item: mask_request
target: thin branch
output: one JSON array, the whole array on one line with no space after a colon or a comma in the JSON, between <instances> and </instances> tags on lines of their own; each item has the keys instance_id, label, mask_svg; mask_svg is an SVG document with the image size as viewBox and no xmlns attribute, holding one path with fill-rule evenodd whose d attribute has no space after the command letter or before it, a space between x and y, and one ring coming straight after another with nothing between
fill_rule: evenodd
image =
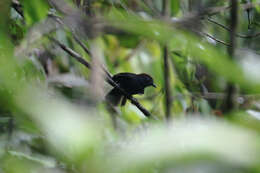
<instances>
[{"instance_id":1,"label":"thin branch","mask_svg":"<svg viewBox=\"0 0 260 173\"><path fill-rule=\"evenodd\" d=\"M91 52L89 50L84 44L78 37L72 29L70 29L73 37L74 39L82 48L89 56L91 56ZM48 13L48 16L54 19L59 25L66 26L60 17L56 15L50 13L49 15Z\"/></svg>"},{"instance_id":2,"label":"thin branch","mask_svg":"<svg viewBox=\"0 0 260 173\"><path fill-rule=\"evenodd\" d=\"M211 38L212 39L217 42L229 47L232 46L230 44L216 38L207 33L201 32L201 33L207 37ZM236 49L243 51L247 50L248 49L238 48ZM255 54L260 55L260 53L256 52L252 50L250 51L253 52ZM172 52L175 54L176 54L176 52ZM179 54L178 56L180 56Z\"/></svg>"},{"instance_id":3,"label":"thin branch","mask_svg":"<svg viewBox=\"0 0 260 173\"><path fill-rule=\"evenodd\" d=\"M15 11L23 18L24 18L23 10L22 9L22 5L18 2L20 1L12 1L11 5L12 9L13 7Z\"/></svg>"},{"instance_id":4,"label":"thin branch","mask_svg":"<svg viewBox=\"0 0 260 173\"><path fill-rule=\"evenodd\" d=\"M49 37L50 40L54 42L54 43L58 45L66 52L71 56L77 60L79 62L85 66L85 67L90 68L91 68L91 67L90 63L89 63L82 58L78 53L74 51L70 48L61 43L57 40L51 37Z\"/></svg>"},{"instance_id":5,"label":"thin branch","mask_svg":"<svg viewBox=\"0 0 260 173\"><path fill-rule=\"evenodd\" d=\"M232 46L230 44L216 38L207 33L202 32L202 34L212 39L217 42L229 47Z\"/></svg>"},{"instance_id":6,"label":"thin branch","mask_svg":"<svg viewBox=\"0 0 260 173\"><path fill-rule=\"evenodd\" d=\"M75 40L82 48L89 56L92 56L91 53L81 40L76 36L77 35L72 32L73 37Z\"/></svg>"},{"instance_id":7,"label":"thin branch","mask_svg":"<svg viewBox=\"0 0 260 173\"><path fill-rule=\"evenodd\" d=\"M204 10L203 15L213 16L214 15L218 14L231 8L231 6L222 6L220 7L211 7Z\"/></svg>"},{"instance_id":8,"label":"thin branch","mask_svg":"<svg viewBox=\"0 0 260 173\"><path fill-rule=\"evenodd\" d=\"M252 35L248 35L240 34L236 33L236 36L242 38L249 39L254 38L260 36L260 32ZM210 18L207 18L208 21L217 25L230 32L230 28L229 28L226 26L222 24L217 22Z\"/></svg>"},{"instance_id":9,"label":"thin branch","mask_svg":"<svg viewBox=\"0 0 260 173\"><path fill-rule=\"evenodd\" d=\"M212 7L208 8L205 10L204 11L202 14L205 15L212 16L222 12L230 9L231 7L231 5L227 5L229 6L216 7ZM240 6L243 10L247 10L250 9L255 8L255 7L260 5L259 1L258 3L251 3L241 4Z\"/></svg>"},{"instance_id":10,"label":"thin branch","mask_svg":"<svg viewBox=\"0 0 260 173\"><path fill-rule=\"evenodd\" d=\"M116 82L113 81L112 76L102 65L102 68L104 71L106 75L106 81L112 86L119 90L126 98L130 100L132 104L136 106L145 116L150 117L151 115L151 113L142 106L135 98L130 95L120 87L119 86ZM89 63L77 53L63 44L61 43L57 40L53 38L49 37L49 39L53 41L53 42L59 46L66 52L86 67L90 69L91 68L90 63Z\"/></svg>"}]
</instances>

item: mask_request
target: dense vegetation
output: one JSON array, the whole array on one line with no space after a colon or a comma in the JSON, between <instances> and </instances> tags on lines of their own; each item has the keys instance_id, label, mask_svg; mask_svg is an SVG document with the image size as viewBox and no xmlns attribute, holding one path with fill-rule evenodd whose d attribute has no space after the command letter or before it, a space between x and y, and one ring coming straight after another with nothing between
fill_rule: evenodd
<instances>
[{"instance_id":1,"label":"dense vegetation","mask_svg":"<svg viewBox=\"0 0 260 173\"><path fill-rule=\"evenodd\" d=\"M0 145L0 173L35 172L144 172L237 172L260 172L260 101L260 58L260 0L206 0L202 1L188 0L39 0L0 0ZM143 95L130 96L112 79L113 75L121 72L144 73L151 75L157 88L148 87ZM126 105L114 107L105 100L105 95L114 87L119 89L127 99Z\"/></svg>"}]
</instances>

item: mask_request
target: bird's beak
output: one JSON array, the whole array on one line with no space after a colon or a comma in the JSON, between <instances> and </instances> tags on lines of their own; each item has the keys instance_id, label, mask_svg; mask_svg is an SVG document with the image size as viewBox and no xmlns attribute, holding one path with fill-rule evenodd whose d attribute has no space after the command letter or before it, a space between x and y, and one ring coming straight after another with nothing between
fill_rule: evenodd
<instances>
[{"instance_id":1,"label":"bird's beak","mask_svg":"<svg viewBox=\"0 0 260 173\"><path fill-rule=\"evenodd\" d=\"M151 85L155 88L158 87L154 84Z\"/></svg>"}]
</instances>

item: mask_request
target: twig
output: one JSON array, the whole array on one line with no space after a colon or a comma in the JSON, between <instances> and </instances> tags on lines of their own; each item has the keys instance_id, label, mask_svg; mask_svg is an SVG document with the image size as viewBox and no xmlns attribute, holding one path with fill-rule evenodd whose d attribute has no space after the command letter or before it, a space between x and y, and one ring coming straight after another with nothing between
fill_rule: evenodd
<instances>
[{"instance_id":1,"label":"twig","mask_svg":"<svg viewBox=\"0 0 260 173\"><path fill-rule=\"evenodd\" d=\"M252 35L237 34L239 33L234 34L238 37L248 39L254 38L260 36L260 32ZM229 30L231 29L226 26L211 19L212 18L207 18L208 21L217 25L228 31L231 31Z\"/></svg>"},{"instance_id":2,"label":"twig","mask_svg":"<svg viewBox=\"0 0 260 173\"><path fill-rule=\"evenodd\" d=\"M229 9L232 7L229 5L227 6L218 7L208 8L205 10L204 11L203 15L205 15L212 16L224 11ZM240 5L243 10L246 10L254 8L255 6L259 6L260 5L259 1L258 3L250 3L242 4Z\"/></svg>"},{"instance_id":3,"label":"twig","mask_svg":"<svg viewBox=\"0 0 260 173\"><path fill-rule=\"evenodd\" d=\"M214 7L206 8L208 9L204 10L203 15L205 15L212 16L222 12L231 8L231 6L222 6L220 7Z\"/></svg>"},{"instance_id":4,"label":"twig","mask_svg":"<svg viewBox=\"0 0 260 173\"><path fill-rule=\"evenodd\" d=\"M145 116L150 117L151 115L151 113L142 106L135 98L130 95L120 87L119 86L118 84L113 81L112 76L102 65L102 68L104 71L106 75L106 81L112 86L119 90L125 97L131 101L131 103L135 105ZM58 45L66 52L86 67L90 69L91 68L90 63L89 63L77 53L71 49L61 43L57 40L51 37L48 38Z\"/></svg>"},{"instance_id":5,"label":"twig","mask_svg":"<svg viewBox=\"0 0 260 173\"><path fill-rule=\"evenodd\" d=\"M75 33L76 32L72 31L72 29L70 29L73 37L74 39L82 48L90 57L91 55L91 53L86 46L82 42ZM66 26L60 17L56 15L50 13L49 15L48 13L48 16L53 18L57 23L63 26Z\"/></svg>"},{"instance_id":6,"label":"twig","mask_svg":"<svg viewBox=\"0 0 260 173\"><path fill-rule=\"evenodd\" d=\"M92 56L90 51L88 49L84 44L85 43L81 43L83 42L76 36L77 35L72 32L73 37L75 40L82 48L89 56Z\"/></svg>"},{"instance_id":7,"label":"twig","mask_svg":"<svg viewBox=\"0 0 260 173\"><path fill-rule=\"evenodd\" d=\"M212 36L207 33L201 32L202 34L212 39L217 42L229 47L232 46L230 44L216 38ZM238 48L236 49L243 51L247 50L248 49ZM255 52L251 50L251 52L253 52L255 54L260 55L260 53L256 52ZM173 52L174 54L178 54L179 53ZM177 55L180 56L182 55Z\"/></svg>"},{"instance_id":8,"label":"twig","mask_svg":"<svg viewBox=\"0 0 260 173\"><path fill-rule=\"evenodd\" d=\"M230 44L216 38L207 33L202 32L202 34L212 39L217 42L229 47L232 46Z\"/></svg>"},{"instance_id":9,"label":"twig","mask_svg":"<svg viewBox=\"0 0 260 173\"><path fill-rule=\"evenodd\" d=\"M22 9L22 5L18 2L20 1L12 1L11 5L12 9L13 7L17 13L23 18L24 18L23 10Z\"/></svg>"},{"instance_id":10,"label":"twig","mask_svg":"<svg viewBox=\"0 0 260 173\"><path fill-rule=\"evenodd\" d=\"M66 52L71 56L75 58L75 59L86 67L89 68L91 68L90 63L89 63L82 58L79 54L68 47L61 43L57 40L51 37L48 38L58 45Z\"/></svg>"}]
</instances>

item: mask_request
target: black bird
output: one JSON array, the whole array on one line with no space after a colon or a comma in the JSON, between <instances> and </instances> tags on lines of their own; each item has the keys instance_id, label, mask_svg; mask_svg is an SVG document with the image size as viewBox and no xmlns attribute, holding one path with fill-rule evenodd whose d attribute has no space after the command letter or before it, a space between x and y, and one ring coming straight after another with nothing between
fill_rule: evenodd
<instances>
[{"instance_id":1,"label":"black bird","mask_svg":"<svg viewBox=\"0 0 260 173\"><path fill-rule=\"evenodd\" d=\"M119 73L115 75L112 78L120 87L121 88L130 95L140 94L144 94L144 89L149 86L151 86L156 87L156 86L153 82L153 78L147 74L143 73L142 74L126 73ZM115 106L119 104L122 98L123 98L122 103L121 101L121 106L124 106L126 102L127 98L125 97L124 96L121 91L115 88L113 88L106 96L106 100L110 103Z\"/></svg>"}]
</instances>

